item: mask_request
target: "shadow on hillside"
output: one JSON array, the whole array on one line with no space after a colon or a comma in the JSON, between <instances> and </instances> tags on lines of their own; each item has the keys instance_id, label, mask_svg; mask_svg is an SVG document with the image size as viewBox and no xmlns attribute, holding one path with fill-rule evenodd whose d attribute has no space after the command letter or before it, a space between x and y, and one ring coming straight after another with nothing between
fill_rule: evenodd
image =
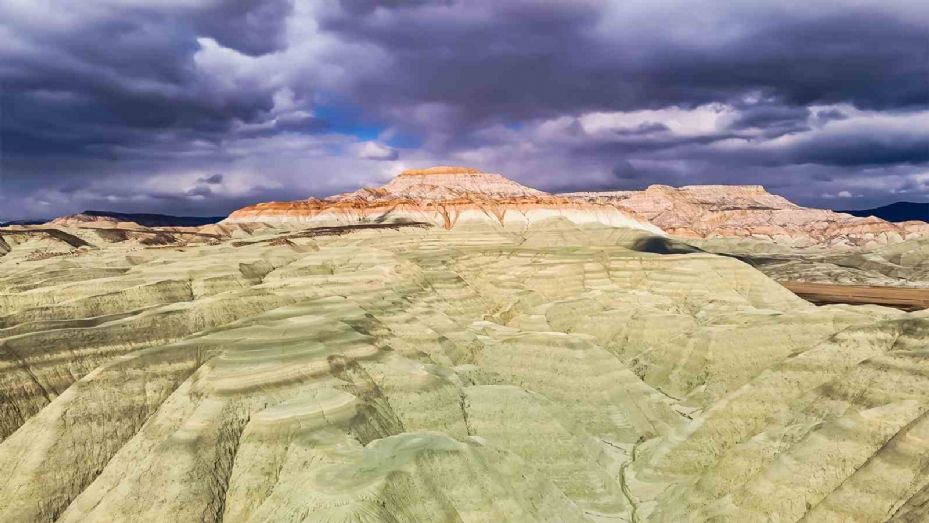
<instances>
[{"instance_id":1,"label":"shadow on hillside","mask_svg":"<svg viewBox=\"0 0 929 523\"><path fill-rule=\"evenodd\" d=\"M634 241L630 248L638 252L644 252L663 255L672 254L683 254L702 253L707 252L703 250L683 242L669 238L657 236L641 237Z\"/></svg>"}]
</instances>

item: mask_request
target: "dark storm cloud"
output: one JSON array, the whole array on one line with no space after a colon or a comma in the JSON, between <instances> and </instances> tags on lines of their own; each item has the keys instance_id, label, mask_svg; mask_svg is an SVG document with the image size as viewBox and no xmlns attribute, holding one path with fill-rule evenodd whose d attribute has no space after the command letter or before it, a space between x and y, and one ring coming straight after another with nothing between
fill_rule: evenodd
<instances>
[{"instance_id":1,"label":"dark storm cloud","mask_svg":"<svg viewBox=\"0 0 929 523\"><path fill-rule=\"evenodd\" d=\"M215 174L207 177L200 178L197 180L199 184L200 183L213 185L217 184L221 184L223 180L223 174Z\"/></svg>"},{"instance_id":2,"label":"dark storm cloud","mask_svg":"<svg viewBox=\"0 0 929 523\"><path fill-rule=\"evenodd\" d=\"M234 89L223 89L196 67L192 59L200 47L197 38L213 38L225 46L247 54L267 53L279 48L282 25L291 8L289 1L237 0L194 8L181 3L165 5L140 3L137 7L121 7L100 2L71 3L66 10L59 2L15 3L0 7L0 25L8 36L5 50L0 50L4 144L9 152L37 150L70 153L93 144L119 143L148 137L143 134L164 130L221 136L233 120L252 121L273 108L272 90L263 85L241 85Z\"/></svg>"},{"instance_id":3,"label":"dark storm cloud","mask_svg":"<svg viewBox=\"0 0 929 523\"><path fill-rule=\"evenodd\" d=\"M622 160L613 167L612 173L617 179L626 180L632 180L640 177L641 173L627 160Z\"/></svg>"},{"instance_id":4,"label":"dark storm cloud","mask_svg":"<svg viewBox=\"0 0 929 523\"><path fill-rule=\"evenodd\" d=\"M861 166L915 164L923 164L929 162L929 137L923 136L906 136L898 140L888 140L884 137L876 136L853 137L849 139L816 139L799 145L787 154L784 163L811 163L842 166Z\"/></svg>"},{"instance_id":5,"label":"dark storm cloud","mask_svg":"<svg viewBox=\"0 0 929 523\"><path fill-rule=\"evenodd\" d=\"M734 100L751 90L761 91L794 108L816 103L849 102L861 108L884 108L920 105L929 101L925 63L927 56L926 8L916 3L897 3L848 6L828 10L788 3L795 9L779 9L776 3L745 3L752 8L705 2L644 10L639 2L619 3L588 1L564 2L496 2L490 0L378 10L360 18L354 11L329 12L322 25L328 31L387 50L390 60L382 66L385 73L357 79L357 87L370 95L377 108L434 101L462 108L462 124L474 119L516 119L590 110L622 110L678 104L691 106L712 101Z\"/></svg>"},{"instance_id":6,"label":"dark storm cloud","mask_svg":"<svg viewBox=\"0 0 929 523\"><path fill-rule=\"evenodd\" d=\"M848 115L844 112L835 108L831 109L820 110L815 113L815 118L818 123L822 124L831 121L843 120L848 118Z\"/></svg>"},{"instance_id":7,"label":"dark storm cloud","mask_svg":"<svg viewBox=\"0 0 929 523\"><path fill-rule=\"evenodd\" d=\"M809 129L808 120L810 116L810 110L805 107L798 107L775 104L768 104L760 106L754 105L743 107L736 106L741 109L739 117L728 128L735 130L741 130L755 128L763 129L765 137L772 138L788 133L804 131Z\"/></svg>"},{"instance_id":8,"label":"dark storm cloud","mask_svg":"<svg viewBox=\"0 0 929 523\"><path fill-rule=\"evenodd\" d=\"M246 200L305 196L384 180L384 175L405 165L459 161L498 171L540 188L630 188L655 183L764 183L815 204L841 190L875 199L893 197L893 191L925 187L921 178L929 169L929 8L923 2L867 0L848 5L785 1L711 2L468 0L287 0L122 1L0 0L0 219L31 212L51 215L89 203L127 206L123 210L179 210L189 215L227 212ZM584 118L595 112L616 116L616 124L593 130Z\"/></svg>"},{"instance_id":9,"label":"dark storm cloud","mask_svg":"<svg viewBox=\"0 0 929 523\"><path fill-rule=\"evenodd\" d=\"M220 44L249 55L260 55L281 49L287 44L284 40L285 20L292 13L293 7L292 0L224 0L212 9L206 10L197 17L197 25L204 36L212 37Z\"/></svg>"}]
</instances>

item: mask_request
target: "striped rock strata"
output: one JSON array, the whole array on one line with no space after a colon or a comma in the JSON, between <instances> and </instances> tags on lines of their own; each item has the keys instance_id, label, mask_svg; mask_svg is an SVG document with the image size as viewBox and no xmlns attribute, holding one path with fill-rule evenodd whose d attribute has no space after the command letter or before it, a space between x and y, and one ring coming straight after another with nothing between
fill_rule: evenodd
<instances>
[{"instance_id":1,"label":"striped rock strata","mask_svg":"<svg viewBox=\"0 0 929 523\"><path fill-rule=\"evenodd\" d=\"M0 522L324 521L329 522L714 522L927 521L929 487L929 314L867 306L813 306L738 259L705 253L659 254L641 248L642 231L551 220L515 233L501 228L373 228L317 237L259 228L249 240L139 249L126 242L99 242L79 255L26 260L16 248L0 262ZM71 228L91 240L98 230Z\"/></svg>"},{"instance_id":2,"label":"striped rock strata","mask_svg":"<svg viewBox=\"0 0 929 523\"><path fill-rule=\"evenodd\" d=\"M893 223L874 217L861 218L828 210L808 208L797 205L780 196L769 193L761 186L734 186L718 185L686 186L678 188L653 184L643 191L626 191L571 193L559 195L577 202L611 204L622 210L636 213L672 235L690 238L731 237L747 237L764 239L795 246L855 247L880 245L929 234L929 224L917 221Z\"/></svg>"},{"instance_id":3,"label":"striped rock strata","mask_svg":"<svg viewBox=\"0 0 929 523\"><path fill-rule=\"evenodd\" d=\"M426 169L405 171L381 188L367 188L322 199L259 203L234 212L222 223L263 223L271 225L346 225L364 223L418 222L431 223L449 229L463 223L487 223L503 225L526 225L549 218L564 218L575 223L595 223L639 229L659 234L661 230L630 212L619 209L607 203L581 201L553 195L521 185L498 174L484 173L472 168L442 166Z\"/></svg>"}]
</instances>

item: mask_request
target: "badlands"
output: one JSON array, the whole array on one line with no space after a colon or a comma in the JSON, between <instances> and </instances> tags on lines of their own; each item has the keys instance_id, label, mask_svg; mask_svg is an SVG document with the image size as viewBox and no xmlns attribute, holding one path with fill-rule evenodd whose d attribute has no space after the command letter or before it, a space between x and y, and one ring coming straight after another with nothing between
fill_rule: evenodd
<instances>
[{"instance_id":1,"label":"badlands","mask_svg":"<svg viewBox=\"0 0 929 523\"><path fill-rule=\"evenodd\" d=\"M642 192L551 195L475 169L444 167L403 173L385 186L319 200L259 204L237 211L220 223L194 227L146 227L136 223L82 218L0 230L0 521L429 521L673 522L696 521L923 521L929 518L929 313L870 305L813 305L777 282L929 287L927 224L891 222L799 207L756 187L651 187Z\"/></svg>"}]
</instances>

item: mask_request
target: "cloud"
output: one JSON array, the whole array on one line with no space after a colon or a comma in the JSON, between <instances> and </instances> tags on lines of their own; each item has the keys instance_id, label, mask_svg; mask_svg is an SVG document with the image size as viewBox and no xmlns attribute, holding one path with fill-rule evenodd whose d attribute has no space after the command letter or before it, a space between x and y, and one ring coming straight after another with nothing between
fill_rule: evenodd
<instances>
[{"instance_id":1,"label":"cloud","mask_svg":"<svg viewBox=\"0 0 929 523\"><path fill-rule=\"evenodd\" d=\"M640 177L641 173L627 160L622 160L615 165L612 170L612 174L619 180L634 180Z\"/></svg>"},{"instance_id":2,"label":"cloud","mask_svg":"<svg viewBox=\"0 0 929 523\"><path fill-rule=\"evenodd\" d=\"M304 198L382 181L401 164L472 163L544 189L636 188L653 183L762 183L806 204L828 204L823 195L848 191L867 203L882 204L905 192L910 199L929 198L929 191L918 177L929 171L929 83L924 59L929 10L923 1L863 0L841 5L793 0L732 3L573 0L549 1L439 0L389 1L233 0L229 1L39 0L0 3L0 115L0 208L4 219L118 205L140 210L216 214L259 199Z\"/></svg>"},{"instance_id":3,"label":"cloud","mask_svg":"<svg viewBox=\"0 0 929 523\"><path fill-rule=\"evenodd\" d=\"M361 144L358 148L358 157L371 160L387 160L392 161L398 159L399 155L397 150L380 143L372 141L368 141Z\"/></svg>"},{"instance_id":4,"label":"cloud","mask_svg":"<svg viewBox=\"0 0 929 523\"><path fill-rule=\"evenodd\" d=\"M214 174L207 177L202 177L197 180L198 183L212 185L221 184L223 180L223 174Z\"/></svg>"},{"instance_id":5,"label":"cloud","mask_svg":"<svg viewBox=\"0 0 929 523\"><path fill-rule=\"evenodd\" d=\"M204 198L212 195L213 193L212 189L208 186L204 185L198 185L186 191L186 195L193 197L196 199Z\"/></svg>"},{"instance_id":6,"label":"cloud","mask_svg":"<svg viewBox=\"0 0 929 523\"><path fill-rule=\"evenodd\" d=\"M689 2L685 9L678 3L573 1L569 2L497 2L488 0L379 10L361 19L352 11L328 11L322 18L323 30L384 50L388 59L357 79L356 87L369 95L363 104L413 106L440 101L462 108L462 123L499 118L547 117L559 112L584 112L695 105L738 99L750 91L770 94L794 106L845 101L864 108L914 106L926 102L925 76L910 57L923 55L928 10L915 2L862 1L840 9L797 2L752 2L741 7L707 1Z\"/></svg>"}]
</instances>

